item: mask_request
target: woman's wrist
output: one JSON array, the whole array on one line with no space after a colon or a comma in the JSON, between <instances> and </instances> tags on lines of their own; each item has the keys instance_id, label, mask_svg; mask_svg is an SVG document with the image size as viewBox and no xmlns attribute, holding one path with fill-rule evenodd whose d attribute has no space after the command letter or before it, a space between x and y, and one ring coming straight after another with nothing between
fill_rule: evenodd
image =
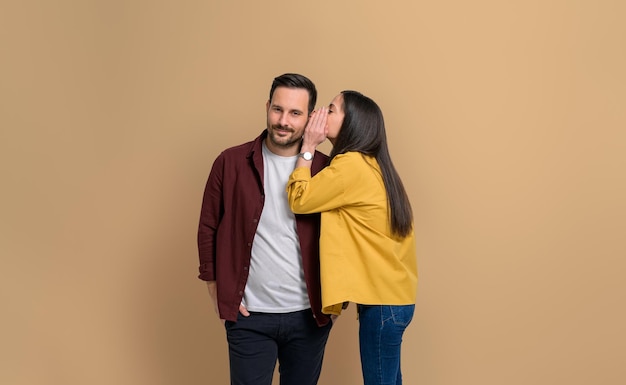
<instances>
[{"instance_id":1,"label":"woman's wrist","mask_svg":"<svg viewBox=\"0 0 626 385\"><path fill-rule=\"evenodd\" d=\"M313 155L316 150L316 145L305 144L303 143L300 151L301 153L308 152L312 153Z\"/></svg>"}]
</instances>

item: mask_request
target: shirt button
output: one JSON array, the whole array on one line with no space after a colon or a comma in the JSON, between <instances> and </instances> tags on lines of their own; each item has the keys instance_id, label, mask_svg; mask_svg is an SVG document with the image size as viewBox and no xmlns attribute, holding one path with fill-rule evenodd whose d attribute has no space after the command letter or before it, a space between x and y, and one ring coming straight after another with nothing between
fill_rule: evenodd
<instances>
[{"instance_id":1,"label":"shirt button","mask_svg":"<svg viewBox=\"0 0 626 385\"><path fill-rule=\"evenodd\" d=\"M253 223L257 223L258 221L258 219L254 218L253 221Z\"/></svg>"},{"instance_id":2,"label":"shirt button","mask_svg":"<svg viewBox=\"0 0 626 385\"><path fill-rule=\"evenodd\" d=\"M239 291L239 295L243 295L243 292L241 291Z\"/></svg>"},{"instance_id":3,"label":"shirt button","mask_svg":"<svg viewBox=\"0 0 626 385\"><path fill-rule=\"evenodd\" d=\"M244 271L247 271L248 269L248 267L246 266L244 266Z\"/></svg>"}]
</instances>

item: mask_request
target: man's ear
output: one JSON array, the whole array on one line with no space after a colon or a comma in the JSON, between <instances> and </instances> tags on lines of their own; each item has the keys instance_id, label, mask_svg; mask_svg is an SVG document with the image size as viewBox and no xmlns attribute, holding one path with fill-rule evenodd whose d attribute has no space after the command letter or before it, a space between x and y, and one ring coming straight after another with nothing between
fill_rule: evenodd
<instances>
[{"instance_id":1,"label":"man's ear","mask_svg":"<svg viewBox=\"0 0 626 385\"><path fill-rule=\"evenodd\" d=\"M269 110L270 105L270 101L269 99L266 103L266 114Z\"/></svg>"}]
</instances>

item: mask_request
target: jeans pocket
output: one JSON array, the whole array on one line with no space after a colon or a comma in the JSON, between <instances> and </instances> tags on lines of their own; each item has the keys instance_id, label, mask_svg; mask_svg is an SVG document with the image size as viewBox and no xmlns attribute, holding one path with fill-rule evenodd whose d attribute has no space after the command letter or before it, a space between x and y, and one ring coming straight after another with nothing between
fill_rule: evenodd
<instances>
[{"instance_id":1,"label":"jeans pocket","mask_svg":"<svg viewBox=\"0 0 626 385\"><path fill-rule=\"evenodd\" d=\"M406 327L411 321L413 317L415 305L405 305L401 306L389 306L390 311L392 315L392 317L394 324Z\"/></svg>"}]
</instances>

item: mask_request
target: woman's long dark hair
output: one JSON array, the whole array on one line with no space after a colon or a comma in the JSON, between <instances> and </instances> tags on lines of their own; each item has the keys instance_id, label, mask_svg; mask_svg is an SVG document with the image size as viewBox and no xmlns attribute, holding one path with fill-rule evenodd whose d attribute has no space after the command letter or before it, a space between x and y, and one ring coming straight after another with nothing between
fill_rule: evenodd
<instances>
[{"instance_id":1,"label":"woman's long dark hair","mask_svg":"<svg viewBox=\"0 0 626 385\"><path fill-rule=\"evenodd\" d=\"M404 237L408 236L413 228L413 214L407 193L390 157L387 143L385 126L382 112L378 105L370 98L357 91L342 91L344 119L330 155L331 161L336 155L348 152L357 152L374 157L380 166L382 177L386 191L389 210L390 214L389 218L392 233L397 236Z\"/></svg>"}]
</instances>

